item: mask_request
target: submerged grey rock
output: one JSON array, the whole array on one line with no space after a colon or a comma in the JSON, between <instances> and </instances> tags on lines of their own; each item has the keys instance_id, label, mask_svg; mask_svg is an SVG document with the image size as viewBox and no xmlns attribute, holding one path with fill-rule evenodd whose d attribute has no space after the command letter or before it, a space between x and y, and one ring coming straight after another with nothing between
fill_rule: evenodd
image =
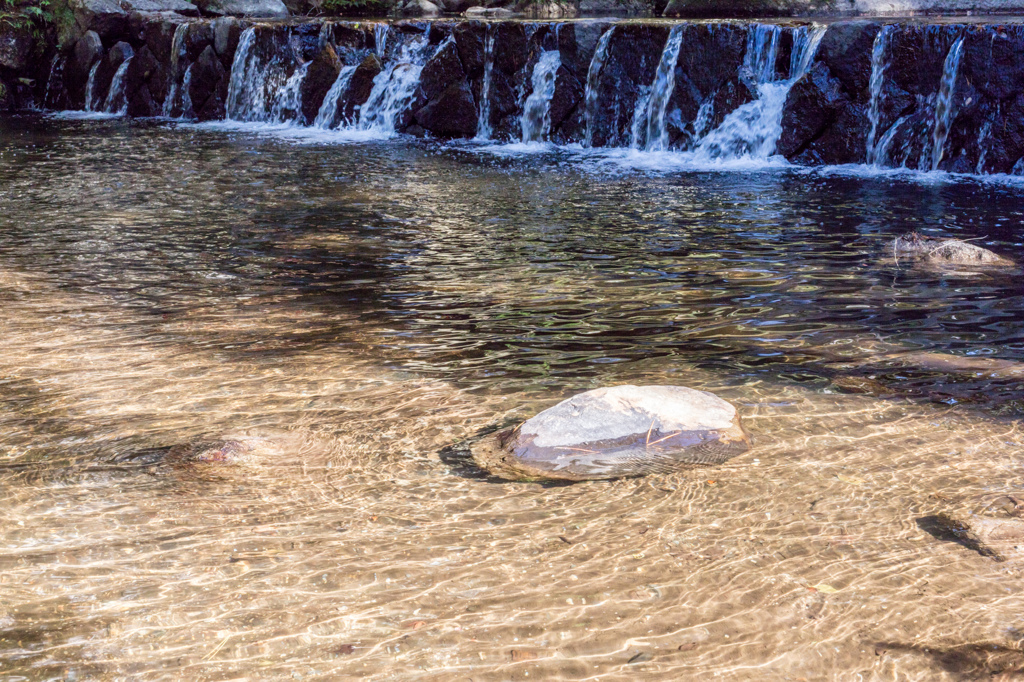
<instances>
[{"instance_id":1,"label":"submerged grey rock","mask_svg":"<svg viewBox=\"0 0 1024 682\"><path fill-rule=\"evenodd\" d=\"M998 561L1024 561L1024 519L1016 518L992 518L979 516L972 514L952 512L939 514L935 518L939 524L954 534L962 543L984 555L989 556Z\"/></svg>"},{"instance_id":2,"label":"submerged grey rock","mask_svg":"<svg viewBox=\"0 0 1024 682\"><path fill-rule=\"evenodd\" d=\"M615 478L667 471L686 466L719 464L749 449L751 442L733 405L710 393L679 386L623 386L598 389L577 395L533 417L514 429L493 436L474 447L473 456L479 466L501 477L516 479L586 480Z\"/></svg>"},{"instance_id":3,"label":"submerged grey rock","mask_svg":"<svg viewBox=\"0 0 1024 682\"><path fill-rule=\"evenodd\" d=\"M965 266L1014 267L1015 263L989 250L958 239L945 239L928 237L913 232L897 238L893 244L893 255L896 261L905 260L930 266Z\"/></svg>"}]
</instances>

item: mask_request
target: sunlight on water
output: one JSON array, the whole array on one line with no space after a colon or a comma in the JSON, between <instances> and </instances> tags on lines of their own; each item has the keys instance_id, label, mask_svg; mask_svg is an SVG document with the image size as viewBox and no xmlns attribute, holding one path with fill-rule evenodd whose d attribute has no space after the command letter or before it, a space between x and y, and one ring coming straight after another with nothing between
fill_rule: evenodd
<instances>
[{"instance_id":1,"label":"sunlight on water","mask_svg":"<svg viewBox=\"0 0 1024 682\"><path fill-rule=\"evenodd\" d=\"M0 671L13 679L691 679L972 679L1022 668L1021 567L993 560L932 533L929 518L955 504L979 510L1024 488L1024 395L1014 372L936 372L935 358L996 358L1021 366L1024 295L1019 272L940 273L893 262L891 239L911 230L970 239L1019 262L1024 258L1017 189L952 175L929 185L917 175L855 168L821 172L782 167L756 173L706 172L674 162L679 153L466 143L443 147L412 140L343 139L351 132L230 123L195 124L10 118L0 137L0 329L4 329L0 373ZM623 383L685 385L717 393L739 407L756 448L722 466L626 480L551 487L489 480L459 456L460 443L523 419L580 390ZM180 454L227 439L243 454L227 462L195 462ZM858 394L845 389L852 377L880 389Z\"/></svg>"}]
</instances>

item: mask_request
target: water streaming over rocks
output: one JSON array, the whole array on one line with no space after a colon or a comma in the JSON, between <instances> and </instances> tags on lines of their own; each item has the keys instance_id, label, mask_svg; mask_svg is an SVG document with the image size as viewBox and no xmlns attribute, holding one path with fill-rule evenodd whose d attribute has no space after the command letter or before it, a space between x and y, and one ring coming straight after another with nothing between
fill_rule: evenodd
<instances>
[{"instance_id":1,"label":"water streaming over rocks","mask_svg":"<svg viewBox=\"0 0 1024 682\"><path fill-rule=\"evenodd\" d=\"M962 55L964 39L960 37L950 49L943 66L943 72L935 108L935 120L933 126L933 136L929 170L938 170L945 151L945 143L949 133L949 127L954 104L952 99L954 92Z\"/></svg>"},{"instance_id":2,"label":"water streaming over rocks","mask_svg":"<svg viewBox=\"0 0 1024 682\"><path fill-rule=\"evenodd\" d=\"M665 22L416 22L253 24L243 30L236 44L215 41L208 23L197 19L176 25L164 69L154 69L148 42L141 46L147 53L114 69L102 58L87 69L84 108L89 111L161 113L166 116L350 130L387 138L401 133L440 138L472 138L482 143L548 140L592 149L611 148L673 155L673 164L696 167L793 163L812 165L868 164L873 166L973 173L1014 173L1024 158L1024 103L1024 31L1021 24L887 23L865 21L815 25ZM46 90L59 92L64 73L78 73L55 59ZM137 62L142 73L165 73L166 85L142 81L130 64ZM316 61L317 79L306 79Z\"/></svg>"},{"instance_id":3,"label":"water streaming over rocks","mask_svg":"<svg viewBox=\"0 0 1024 682\"><path fill-rule=\"evenodd\" d=\"M525 103L521 123L521 141L526 142L539 142L546 141L550 128L550 114L551 100L555 90L556 74L561 65L560 53L556 51L549 51L542 54L534 67L532 75L532 91Z\"/></svg>"},{"instance_id":4,"label":"water streaming over rocks","mask_svg":"<svg viewBox=\"0 0 1024 682\"><path fill-rule=\"evenodd\" d=\"M490 119L491 113L491 94L494 66L494 51L496 32L489 24L486 31L484 54L484 67L482 81L476 139L485 141L490 139L492 134L492 127Z\"/></svg>"}]
</instances>

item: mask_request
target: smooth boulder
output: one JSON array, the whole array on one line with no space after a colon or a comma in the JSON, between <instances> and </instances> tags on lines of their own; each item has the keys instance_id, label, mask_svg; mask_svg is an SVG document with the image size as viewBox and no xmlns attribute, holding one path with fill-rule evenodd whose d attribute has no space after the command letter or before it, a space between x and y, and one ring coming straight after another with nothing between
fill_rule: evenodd
<instances>
[{"instance_id":1,"label":"smooth boulder","mask_svg":"<svg viewBox=\"0 0 1024 682\"><path fill-rule=\"evenodd\" d=\"M473 447L473 456L478 465L496 475L516 480L546 479L575 481L593 479L607 479L670 471L686 466L719 464L751 448L751 441L734 406L714 394L679 386L640 386L624 385L598 389L577 395L544 411L515 428L490 437Z\"/></svg>"},{"instance_id":2,"label":"smooth boulder","mask_svg":"<svg viewBox=\"0 0 1024 682\"><path fill-rule=\"evenodd\" d=\"M1024 518L994 518L965 513L952 512L939 514L935 518L939 525L953 534L960 542L974 550L997 561L1006 561L1019 562L1024 561Z\"/></svg>"},{"instance_id":3,"label":"smooth boulder","mask_svg":"<svg viewBox=\"0 0 1024 682\"><path fill-rule=\"evenodd\" d=\"M893 256L897 263L901 260L909 261L930 266L968 266L1013 267L1015 262L1002 257L989 250L958 239L945 239L929 237L913 232L893 240Z\"/></svg>"}]
</instances>

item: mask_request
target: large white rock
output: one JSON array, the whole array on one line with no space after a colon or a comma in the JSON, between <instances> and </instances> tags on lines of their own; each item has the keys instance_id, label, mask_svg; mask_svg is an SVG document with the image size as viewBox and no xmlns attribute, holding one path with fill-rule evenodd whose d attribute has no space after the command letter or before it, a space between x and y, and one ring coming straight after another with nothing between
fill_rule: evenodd
<instances>
[{"instance_id":1,"label":"large white rock","mask_svg":"<svg viewBox=\"0 0 1024 682\"><path fill-rule=\"evenodd\" d=\"M681 466L718 464L750 448L750 439L742 427L738 413L731 404L710 393L679 386L625 386L598 389L577 395L544 411L515 428L484 441L474 448L474 456L478 464L498 475L511 478L542 478L572 480L615 478L670 470Z\"/></svg>"}]
</instances>

